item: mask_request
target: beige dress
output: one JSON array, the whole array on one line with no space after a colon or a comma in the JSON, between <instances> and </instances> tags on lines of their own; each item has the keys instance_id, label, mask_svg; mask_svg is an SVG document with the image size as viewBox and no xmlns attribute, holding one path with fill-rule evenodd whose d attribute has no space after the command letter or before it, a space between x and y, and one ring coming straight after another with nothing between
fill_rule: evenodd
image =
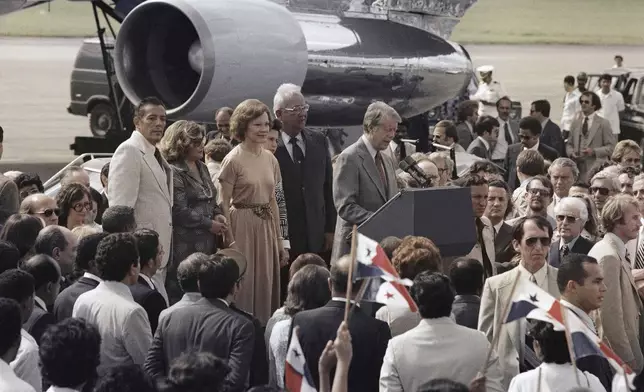
<instances>
[{"instance_id":1,"label":"beige dress","mask_svg":"<svg viewBox=\"0 0 644 392\"><path fill-rule=\"evenodd\" d=\"M241 309L254 315L264 325L279 306L280 295L279 255L277 223L276 217L277 211L272 211L271 202L275 200L275 185L282 180L277 159L269 152L262 149L259 155L246 151L239 144L223 160L218 181L233 185L232 198L230 204L230 221L235 243L234 247L244 254L247 259L247 269L239 291L235 299L235 304Z\"/></svg>"}]
</instances>

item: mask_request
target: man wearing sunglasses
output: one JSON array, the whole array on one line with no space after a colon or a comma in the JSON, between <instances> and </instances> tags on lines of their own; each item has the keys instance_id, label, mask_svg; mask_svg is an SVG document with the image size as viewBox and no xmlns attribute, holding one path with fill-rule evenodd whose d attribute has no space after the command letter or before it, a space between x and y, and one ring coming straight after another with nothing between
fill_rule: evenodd
<instances>
[{"instance_id":1,"label":"man wearing sunglasses","mask_svg":"<svg viewBox=\"0 0 644 392\"><path fill-rule=\"evenodd\" d=\"M505 324L498 332L494 329L499 325L503 316L503 310L508 302L512 301L511 288L519 273L523 279L528 279L554 297L559 297L560 293L557 283L557 269L549 265L546 260L550 246L553 233L552 225L542 216L532 216L519 219L513 227L512 238L512 244L516 252L520 254L520 261L518 266L511 270L487 279L484 286L479 314L478 329L487 335L488 340L492 343L494 334L500 334L497 347L497 351L503 374L503 386L507 389L511 379L519 373L520 369L526 370L538 366L538 361L530 342L530 338L525 336L527 332L527 323L525 319L516 322Z\"/></svg>"},{"instance_id":2,"label":"man wearing sunglasses","mask_svg":"<svg viewBox=\"0 0 644 392\"><path fill-rule=\"evenodd\" d=\"M559 240L553 243L550 248L548 263L558 269L564 257L571 253L588 254L594 243L582 237L581 233L588 218L588 211L585 204L581 199L572 197L566 197L561 199L554 209L555 217L557 224L557 229L559 236Z\"/></svg>"},{"instance_id":3,"label":"man wearing sunglasses","mask_svg":"<svg viewBox=\"0 0 644 392\"><path fill-rule=\"evenodd\" d=\"M546 177L542 175L537 175L528 181L526 185L526 190L524 197L526 201L527 209L525 213L526 216L540 216L545 218L550 224L553 230L557 227L557 223L552 217L547 214L547 207L551 204L553 192L553 186L550 180ZM508 221L508 225L513 225L519 221L520 217Z\"/></svg>"},{"instance_id":4,"label":"man wearing sunglasses","mask_svg":"<svg viewBox=\"0 0 644 392\"><path fill-rule=\"evenodd\" d=\"M580 173L580 181L588 181L588 172L598 159L602 159L610 157L616 144L616 138L612 130L610 122L596 113L603 106L598 95L593 92L587 91L580 96L579 100L581 107L581 116L579 116L572 122L569 136L566 142L566 152L567 156L576 162Z\"/></svg>"},{"instance_id":5,"label":"man wearing sunglasses","mask_svg":"<svg viewBox=\"0 0 644 392\"><path fill-rule=\"evenodd\" d=\"M58 207L55 199L42 193L38 193L27 196L22 202L20 206L19 213L31 215L41 218L46 226L54 225L58 225L58 218L61 212Z\"/></svg>"},{"instance_id":6,"label":"man wearing sunglasses","mask_svg":"<svg viewBox=\"0 0 644 392\"><path fill-rule=\"evenodd\" d=\"M616 176L606 171L602 171L593 176L590 182L589 194L593 200L598 212L598 215L601 215L601 212L609 198L619 192L619 185Z\"/></svg>"}]
</instances>

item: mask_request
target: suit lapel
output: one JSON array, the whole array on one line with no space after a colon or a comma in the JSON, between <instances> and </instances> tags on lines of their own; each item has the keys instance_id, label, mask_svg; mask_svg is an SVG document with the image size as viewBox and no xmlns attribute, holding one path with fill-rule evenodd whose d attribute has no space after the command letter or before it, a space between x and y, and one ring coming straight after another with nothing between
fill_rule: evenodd
<instances>
[{"instance_id":1,"label":"suit lapel","mask_svg":"<svg viewBox=\"0 0 644 392\"><path fill-rule=\"evenodd\" d=\"M591 144L593 139L599 128L601 119L599 115L595 113L592 123L592 124L589 129L588 135L585 139L582 148L586 148Z\"/></svg>"},{"instance_id":2,"label":"suit lapel","mask_svg":"<svg viewBox=\"0 0 644 392\"><path fill-rule=\"evenodd\" d=\"M371 156L367 147L360 138L360 154L359 154L362 159L362 164L365 171L369 177L376 187L382 199L386 202L387 200L387 196L384 187L380 178L380 174L376 166L375 161ZM387 173L387 166L385 163L385 173ZM387 179L389 177L386 175Z\"/></svg>"},{"instance_id":3,"label":"suit lapel","mask_svg":"<svg viewBox=\"0 0 644 392\"><path fill-rule=\"evenodd\" d=\"M522 352L522 342L520 334L520 321L516 321L511 323L507 323L496 333L500 333L505 327L513 345L519 354ZM512 298L510 296L510 292L514 281L516 277L519 272L518 268L514 268L511 272L507 274L505 281L503 282L503 286L499 286L500 295L498 296L506 301L512 301ZM505 306L505 304L501 302L500 306Z\"/></svg>"},{"instance_id":4,"label":"suit lapel","mask_svg":"<svg viewBox=\"0 0 644 392\"><path fill-rule=\"evenodd\" d=\"M168 170L170 173L170 180L171 178L172 169L166 164L162 166L165 171L166 175L164 177L161 173L156 167L159 164L153 154L147 154L143 151L143 159L153 175L157 183L161 189L165 197L171 202L171 198L169 192L169 186L172 186L170 181L168 179ZM161 161L165 163L165 160Z\"/></svg>"},{"instance_id":5,"label":"suit lapel","mask_svg":"<svg viewBox=\"0 0 644 392\"><path fill-rule=\"evenodd\" d=\"M559 241L558 241L552 245L550 249L549 256L549 264L556 267L560 265Z\"/></svg>"}]
</instances>

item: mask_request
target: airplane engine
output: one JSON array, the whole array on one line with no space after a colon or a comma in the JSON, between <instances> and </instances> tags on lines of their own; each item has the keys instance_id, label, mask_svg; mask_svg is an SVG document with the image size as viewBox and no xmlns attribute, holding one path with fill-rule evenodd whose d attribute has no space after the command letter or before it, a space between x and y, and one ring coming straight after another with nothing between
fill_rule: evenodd
<instances>
[{"instance_id":1,"label":"airplane engine","mask_svg":"<svg viewBox=\"0 0 644 392\"><path fill-rule=\"evenodd\" d=\"M252 0L148 0L134 9L125 19L118 33L114 53L117 78L126 96L135 104L147 96L156 96L166 104L169 118L212 122L215 109L224 106L234 106L248 98L258 98L271 107L274 93L280 84L288 82L303 85L306 76L308 56L306 40L299 23L287 9L270 1Z\"/></svg>"}]
</instances>

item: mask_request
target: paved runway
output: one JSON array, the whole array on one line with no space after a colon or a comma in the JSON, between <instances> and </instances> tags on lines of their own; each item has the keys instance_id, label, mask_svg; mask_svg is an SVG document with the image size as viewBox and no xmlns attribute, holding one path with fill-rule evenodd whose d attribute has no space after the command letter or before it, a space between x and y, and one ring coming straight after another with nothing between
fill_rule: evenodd
<instances>
[{"instance_id":1,"label":"paved runway","mask_svg":"<svg viewBox=\"0 0 644 392\"><path fill-rule=\"evenodd\" d=\"M74 158L69 148L75 136L83 135L90 136L87 118L69 115L66 110L70 100L69 80L75 57L82 39L70 39L0 38L0 124L4 129L4 154L0 163L0 171L12 170L36 171L45 179ZM549 99L553 107L551 117L557 122L561 113L560 104L563 96L562 81L566 74L576 75L578 71L598 72L611 66L613 57L617 52L624 56L626 65L644 65L644 47L602 47L554 45L546 46L471 45L467 46L476 66L486 64L495 65L498 79L513 99L521 101L526 115L531 101L543 98Z\"/></svg>"}]
</instances>

